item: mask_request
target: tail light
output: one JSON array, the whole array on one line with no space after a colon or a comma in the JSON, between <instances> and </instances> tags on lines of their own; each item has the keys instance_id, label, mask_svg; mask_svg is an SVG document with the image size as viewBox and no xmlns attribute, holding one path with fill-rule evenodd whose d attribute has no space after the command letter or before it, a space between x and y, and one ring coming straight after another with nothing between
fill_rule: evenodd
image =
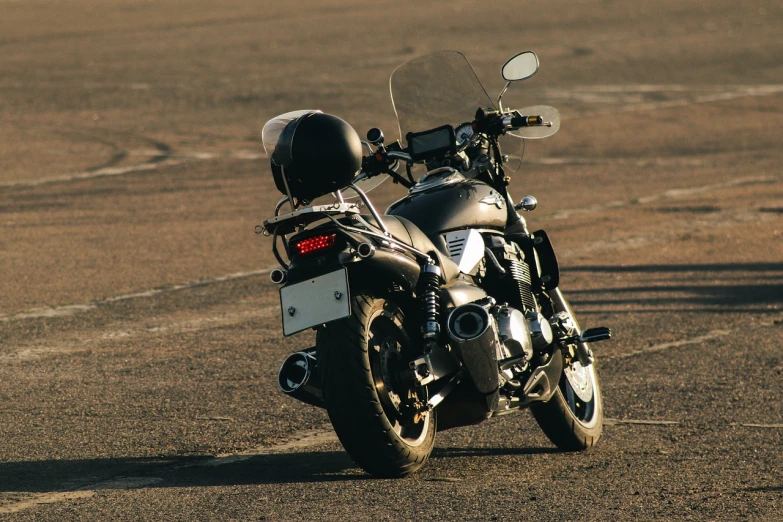
<instances>
[{"instance_id":1,"label":"tail light","mask_svg":"<svg viewBox=\"0 0 783 522\"><path fill-rule=\"evenodd\" d=\"M294 247L297 254L302 255L306 255L311 254L331 248L336 244L336 240L337 234L335 233L330 234L315 236L295 242Z\"/></svg>"}]
</instances>

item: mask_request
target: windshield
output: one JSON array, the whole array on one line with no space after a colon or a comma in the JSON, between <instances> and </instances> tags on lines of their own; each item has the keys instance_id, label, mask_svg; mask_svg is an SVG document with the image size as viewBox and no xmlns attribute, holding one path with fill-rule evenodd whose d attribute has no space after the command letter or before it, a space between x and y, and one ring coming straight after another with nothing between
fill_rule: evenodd
<instances>
[{"instance_id":1,"label":"windshield","mask_svg":"<svg viewBox=\"0 0 783 522\"><path fill-rule=\"evenodd\" d=\"M458 51L441 51L416 58L398 67L392 74L390 80L390 87L392 102L398 121L401 143L407 146L406 137L408 132L420 132L448 124L456 127L462 123L473 121L478 108L496 108L465 56ZM524 153L524 141L521 136L510 133L500 137L501 148L511 156L505 167L515 172L519 167Z\"/></svg>"},{"instance_id":2,"label":"windshield","mask_svg":"<svg viewBox=\"0 0 783 522\"><path fill-rule=\"evenodd\" d=\"M462 123L472 121L478 108L495 107L465 56L457 51L441 51L416 58L398 67L392 74L390 80L390 88L393 106L398 120L401 142L406 145L405 137L408 132L420 132L447 124L455 127Z\"/></svg>"}]
</instances>

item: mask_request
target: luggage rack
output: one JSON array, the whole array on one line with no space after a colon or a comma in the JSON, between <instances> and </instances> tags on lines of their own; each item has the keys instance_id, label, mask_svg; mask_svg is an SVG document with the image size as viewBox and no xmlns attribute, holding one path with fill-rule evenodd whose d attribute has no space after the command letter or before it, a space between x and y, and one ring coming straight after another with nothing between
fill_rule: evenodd
<instances>
[{"instance_id":1,"label":"luggage rack","mask_svg":"<svg viewBox=\"0 0 783 522\"><path fill-rule=\"evenodd\" d=\"M290 197L284 197L277 204L275 210L275 216L264 221L263 226L256 225L256 233L268 236L273 235L273 253L281 266L287 269L289 265L281 258L277 249L277 240L278 236L283 236L283 245L290 260L291 257L285 237L308 224L327 218L346 231L357 232L374 238L381 241L386 246L409 252L425 264L435 263L430 256L400 241L392 236L374 207L364 192L352 183L349 187L355 191L377 224L377 228L359 217L360 221L370 229L376 228L380 233L359 229L339 223L333 216L337 215L360 214L361 203L346 203L340 190L334 192L338 200L331 204L304 207L286 214L278 215L280 210L285 203L289 203L293 209Z\"/></svg>"},{"instance_id":2,"label":"luggage rack","mask_svg":"<svg viewBox=\"0 0 783 522\"><path fill-rule=\"evenodd\" d=\"M362 204L367 208L384 236L392 237L376 210L367 196L356 184L350 184L347 188L354 189L362 203L346 203L341 190L333 192L337 199L333 204L309 206L296 210L290 195L281 199L275 207L275 216L264 221L264 226L256 226L256 232L266 235L286 235L295 231L299 226L306 225L323 218L341 214L358 214ZM277 215L285 203L289 203L293 212L281 215Z\"/></svg>"},{"instance_id":3,"label":"luggage rack","mask_svg":"<svg viewBox=\"0 0 783 522\"><path fill-rule=\"evenodd\" d=\"M358 204L341 202L336 202L332 204L311 206L302 208L285 214L275 216L264 221L260 232L267 236L273 234L282 235L286 235L295 231L297 227L309 224L324 218L326 216L330 216L352 214L359 214L360 208Z\"/></svg>"}]
</instances>

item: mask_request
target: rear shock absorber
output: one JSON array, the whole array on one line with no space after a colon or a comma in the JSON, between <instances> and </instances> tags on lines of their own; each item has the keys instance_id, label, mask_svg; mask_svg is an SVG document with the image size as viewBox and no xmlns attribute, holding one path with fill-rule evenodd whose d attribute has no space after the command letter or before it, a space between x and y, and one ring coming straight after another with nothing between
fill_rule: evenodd
<instances>
[{"instance_id":1,"label":"rear shock absorber","mask_svg":"<svg viewBox=\"0 0 783 522\"><path fill-rule=\"evenodd\" d=\"M440 305L438 292L440 287L441 271L439 267L435 265L425 265L422 268L418 283L418 294L421 302L423 318L422 330L423 338L428 345L429 341L437 339L440 331L439 318Z\"/></svg>"}]
</instances>

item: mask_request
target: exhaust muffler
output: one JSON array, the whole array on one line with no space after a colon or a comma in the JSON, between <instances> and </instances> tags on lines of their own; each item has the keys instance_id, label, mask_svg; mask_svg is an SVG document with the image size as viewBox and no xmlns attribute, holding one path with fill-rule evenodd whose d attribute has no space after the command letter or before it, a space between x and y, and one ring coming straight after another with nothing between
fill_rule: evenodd
<instances>
[{"instance_id":1,"label":"exhaust muffler","mask_svg":"<svg viewBox=\"0 0 783 522\"><path fill-rule=\"evenodd\" d=\"M319 385L315 347L310 349L294 353L288 356L282 364L278 374L278 383L282 392L298 400L317 407L324 408L323 395Z\"/></svg>"},{"instance_id":2,"label":"exhaust muffler","mask_svg":"<svg viewBox=\"0 0 783 522\"><path fill-rule=\"evenodd\" d=\"M484 307L475 303L469 303L456 307L450 314L446 323L446 329L452 345L458 352L474 383L476 388L480 393L487 394L497 391L499 384L499 376L497 355L499 344L497 329L494 323L494 319Z\"/></svg>"}]
</instances>

